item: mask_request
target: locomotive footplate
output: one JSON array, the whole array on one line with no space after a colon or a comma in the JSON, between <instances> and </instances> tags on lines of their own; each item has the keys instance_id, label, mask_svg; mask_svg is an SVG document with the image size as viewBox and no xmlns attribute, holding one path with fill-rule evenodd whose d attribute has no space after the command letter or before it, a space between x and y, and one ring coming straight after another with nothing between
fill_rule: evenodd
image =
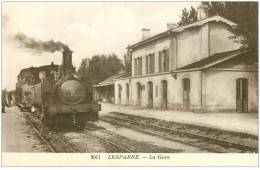
<instances>
[{"instance_id":1,"label":"locomotive footplate","mask_svg":"<svg viewBox=\"0 0 260 170\"><path fill-rule=\"evenodd\" d=\"M48 110L49 116L53 116L57 114L57 113L61 114L74 113L81 113L96 112L101 111L101 104L93 103L95 104L85 104L69 105L49 105L47 106Z\"/></svg>"}]
</instances>

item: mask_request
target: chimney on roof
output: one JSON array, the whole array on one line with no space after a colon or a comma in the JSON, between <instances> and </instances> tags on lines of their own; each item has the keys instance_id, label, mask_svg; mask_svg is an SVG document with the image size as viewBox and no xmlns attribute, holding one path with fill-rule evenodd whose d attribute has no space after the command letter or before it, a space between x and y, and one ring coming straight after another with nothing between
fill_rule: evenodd
<instances>
[{"instance_id":1,"label":"chimney on roof","mask_svg":"<svg viewBox=\"0 0 260 170\"><path fill-rule=\"evenodd\" d=\"M148 28L144 28L140 31L142 31L142 40L148 39L150 36L150 29Z\"/></svg>"},{"instance_id":2,"label":"chimney on roof","mask_svg":"<svg viewBox=\"0 0 260 170\"><path fill-rule=\"evenodd\" d=\"M198 6L197 11L197 20L201 20L205 18L208 18L209 14L209 12L208 7L202 4Z\"/></svg>"},{"instance_id":3,"label":"chimney on roof","mask_svg":"<svg viewBox=\"0 0 260 170\"><path fill-rule=\"evenodd\" d=\"M177 23L173 22L168 22L167 25L167 30L170 30L174 28L178 27Z\"/></svg>"}]
</instances>

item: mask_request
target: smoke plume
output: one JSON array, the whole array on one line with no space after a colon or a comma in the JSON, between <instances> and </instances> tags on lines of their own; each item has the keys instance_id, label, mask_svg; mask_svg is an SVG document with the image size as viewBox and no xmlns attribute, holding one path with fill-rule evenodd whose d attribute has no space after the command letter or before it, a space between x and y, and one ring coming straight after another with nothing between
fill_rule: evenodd
<instances>
[{"instance_id":1,"label":"smoke plume","mask_svg":"<svg viewBox=\"0 0 260 170\"><path fill-rule=\"evenodd\" d=\"M19 43L20 47L26 48L34 51L37 52L41 53L42 52L50 52L52 53L58 51L70 51L70 48L67 46L69 45L64 44L61 42L60 41L56 42L52 40L48 41L44 41L36 40L32 38L28 37L25 35L21 33L19 33L14 36L14 40Z\"/></svg>"}]
</instances>

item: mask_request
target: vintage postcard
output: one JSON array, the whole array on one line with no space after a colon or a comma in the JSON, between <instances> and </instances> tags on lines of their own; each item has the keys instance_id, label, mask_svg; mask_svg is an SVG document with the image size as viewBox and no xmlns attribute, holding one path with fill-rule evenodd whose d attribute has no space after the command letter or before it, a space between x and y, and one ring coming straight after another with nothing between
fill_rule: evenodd
<instances>
[{"instance_id":1,"label":"vintage postcard","mask_svg":"<svg viewBox=\"0 0 260 170\"><path fill-rule=\"evenodd\" d=\"M2 47L2 95L1 136L2 166L208 166L258 166L258 2L113 2L8 2L2 2Z\"/></svg>"}]
</instances>

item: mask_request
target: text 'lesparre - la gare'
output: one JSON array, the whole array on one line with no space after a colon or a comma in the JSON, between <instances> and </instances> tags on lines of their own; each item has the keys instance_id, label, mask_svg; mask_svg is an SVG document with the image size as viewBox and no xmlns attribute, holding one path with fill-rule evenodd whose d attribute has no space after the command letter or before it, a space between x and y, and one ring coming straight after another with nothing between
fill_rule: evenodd
<instances>
[{"instance_id":1,"label":"text 'lesparre - la gare'","mask_svg":"<svg viewBox=\"0 0 260 170\"><path fill-rule=\"evenodd\" d=\"M147 156L133 155L108 155L108 159L170 159L170 156L160 155L151 155Z\"/></svg>"}]
</instances>

